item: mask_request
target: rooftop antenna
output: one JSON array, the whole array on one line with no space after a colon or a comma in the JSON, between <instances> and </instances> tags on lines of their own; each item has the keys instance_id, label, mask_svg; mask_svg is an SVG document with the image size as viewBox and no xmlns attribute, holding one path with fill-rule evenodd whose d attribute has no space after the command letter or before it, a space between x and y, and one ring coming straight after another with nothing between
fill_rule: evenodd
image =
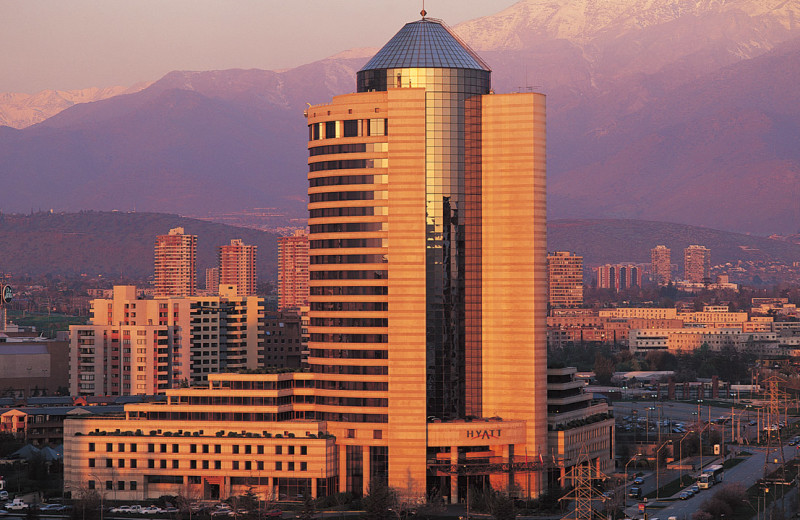
<instances>
[{"instance_id":1,"label":"rooftop antenna","mask_svg":"<svg viewBox=\"0 0 800 520\"><path fill-rule=\"evenodd\" d=\"M422 0L422 9L420 13L422 17L423 21L424 20L427 13L424 6L424 0Z\"/></svg>"}]
</instances>

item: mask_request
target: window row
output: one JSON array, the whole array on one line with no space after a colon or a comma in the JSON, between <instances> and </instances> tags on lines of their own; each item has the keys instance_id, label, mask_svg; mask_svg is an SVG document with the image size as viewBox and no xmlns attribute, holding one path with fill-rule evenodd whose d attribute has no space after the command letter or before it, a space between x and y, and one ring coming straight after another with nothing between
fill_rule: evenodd
<instances>
[{"instance_id":1,"label":"window row","mask_svg":"<svg viewBox=\"0 0 800 520\"><path fill-rule=\"evenodd\" d=\"M347 137L378 136L384 136L388 135L388 119L382 118L374 119L355 119L336 121L319 122L308 125L309 131L309 141Z\"/></svg>"}]
</instances>

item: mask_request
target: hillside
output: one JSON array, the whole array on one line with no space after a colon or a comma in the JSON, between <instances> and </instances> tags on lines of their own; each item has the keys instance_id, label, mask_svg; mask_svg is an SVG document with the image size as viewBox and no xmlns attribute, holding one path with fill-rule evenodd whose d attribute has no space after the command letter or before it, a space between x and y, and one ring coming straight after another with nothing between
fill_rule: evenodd
<instances>
[{"instance_id":1,"label":"hillside","mask_svg":"<svg viewBox=\"0 0 800 520\"><path fill-rule=\"evenodd\" d=\"M217 247L230 243L230 239L241 238L246 244L257 245L257 268L259 280L277 280L277 235L263 231L230 226L167 214L147 213L101 212L87 211L78 213L48 213L42 212L25 215L0 214L0 241L3 245L4 256L0 261L0 272L9 273L13 276L54 274L73 277L82 274L91 276L102 275L109 278L145 279L153 276L154 244L156 235L167 233L173 227L184 227L186 233L198 235L198 285L205 286L204 269L217 265Z\"/></svg>"},{"instance_id":2,"label":"hillside","mask_svg":"<svg viewBox=\"0 0 800 520\"><path fill-rule=\"evenodd\" d=\"M800 137L797 84L800 78L800 0L728 0L724 2L698 2L691 0L637 0L599 3L586 0L523 0L502 12L459 25L456 29L492 66L494 91L538 90L547 94L548 128L548 212L551 218L620 218L675 222L763 235L796 233L800 212ZM307 183L307 130L303 109L355 90L355 73L367 59L362 53L344 54L284 71L240 70L171 73L139 92L73 106L38 124L19 130L0 126L0 181L9 196L3 202L2 211L22 212L37 208L170 212L212 218L242 209L270 208L290 218L304 218Z\"/></svg>"},{"instance_id":3,"label":"hillside","mask_svg":"<svg viewBox=\"0 0 800 520\"><path fill-rule=\"evenodd\" d=\"M585 265L590 266L623 262L650 263L650 250L657 245L664 245L672 249L672 263L681 263L683 249L692 244L707 246L711 251L711 264L717 265L729 262L770 260L790 264L800 258L800 245L757 236L741 234L694 226L663 222L628 220L553 220L548 223L548 251L570 251L583 256Z\"/></svg>"},{"instance_id":4,"label":"hillside","mask_svg":"<svg viewBox=\"0 0 800 520\"><path fill-rule=\"evenodd\" d=\"M198 266L202 285L204 268L216 265L217 247L237 238L258 246L258 271L260 280L276 280L277 238L275 234L166 214L109 212L51 213L40 212L29 215L0 214L0 239L4 245L4 254L0 270L13 276L53 274L72 276L101 274L112 279L122 277L140 279L151 277L153 268L153 246L156 235L165 233L172 227L184 227L187 233L198 235ZM676 262L683 248L691 244L704 245L712 250L712 264L753 260L774 260L790 264L800 258L800 246L776 240L672 223L626 220L553 220L548 225L548 251L567 250L582 255L587 266L616 262L650 262L649 249L661 243L671 248Z\"/></svg>"}]
</instances>

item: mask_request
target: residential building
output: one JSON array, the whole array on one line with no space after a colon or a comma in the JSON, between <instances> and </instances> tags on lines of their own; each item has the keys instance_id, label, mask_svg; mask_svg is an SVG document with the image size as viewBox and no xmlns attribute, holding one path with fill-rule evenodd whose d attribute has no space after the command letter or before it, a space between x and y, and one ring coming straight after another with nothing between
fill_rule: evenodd
<instances>
[{"instance_id":1,"label":"residential building","mask_svg":"<svg viewBox=\"0 0 800 520\"><path fill-rule=\"evenodd\" d=\"M555 252L547 256L548 288L548 303L551 309L558 308L571 308L583 306L583 257L566 252Z\"/></svg>"},{"instance_id":2,"label":"residential building","mask_svg":"<svg viewBox=\"0 0 800 520\"><path fill-rule=\"evenodd\" d=\"M197 235L188 235L184 233L184 227L172 228L167 235L159 235L156 240L155 245L154 293L157 298L170 297L184 297L194 295L196 290L196 257Z\"/></svg>"},{"instance_id":3,"label":"residential building","mask_svg":"<svg viewBox=\"0 0 800 520\"><path fill-rule=\"evenodd\" d=\"M684 251L684 280L697 283L706 283L710 282L710 250L704 246L696 245L690 245Z\"/></svg>"},{"instance_id":4,"label":"residential building","mask_svg":"<svg viewBox=\"0 0 800 520\"><path fill-rule=\"evenodd\" d=\"M257 246L244 244L241 239L232 239L230 245L219 246L219 283L226 285L235 285L237 289L237 295L241 297L252 296L256 294L257 277L256 270L256 264Z\"/></svg>"},{"instance_id":5,"label":"residential building","mask_svg":"<svg viewBox=\"0 0 800 520\"><path fill-rule=\"evenodd\" d=\"M618 291L630 289L636 287L641 287L643 270L640 266L633 264L606 264L597 268L597 288L612 289Z\"/></svg>"},{"instance_id":6,"label":"residential building","mask_svg":"<svg viewBox=\"0 0 800 520\"><path fill-rule=\"evenodd\" d=\"M659 285L667 285L671 282L672 278L671 250L663 245L659 245L652 249L651 250L651 273L653 281Z\"/></svg>"},{"instance_id":7,"label":"residential building","mask_svg":"<svg viewBox=\"0 0 800 520\"><path fill-rule=\"evenodd\" d=\"M305 230L296 230L292 236L278 237L278 310L293 309L308 305L309 297L309 238Z\"/></svg>"},{"instance_id":8,"label":"residential building","mask_svg":"<svg viewBox=\"0 0 800 520\"><path fill-rule=\"evenodd\" d=\"M137 289L132 286L115 286L112 299L96 299L91 302L92 315L88 325L70 326L70 392L74 395L142 395L162 393L167 389L187 384L205 383L209 374L224 370L249 369L259 368L263 338L264 300L255 296L243 297L237 296L235 287L220 285L219 296L153 299L136 299Z\"/></svg>"},{"instance_id":9,"label":"residential building","mask_svg":"<svg viewBox=\"0 0 800 520\"><path fill-rule=\"evenodd\" d=\"M206 294L211 295L216 294L218 290L220 282L220 267L212 267L206 268L205 283Z\"/></svg>"}]
</instances>

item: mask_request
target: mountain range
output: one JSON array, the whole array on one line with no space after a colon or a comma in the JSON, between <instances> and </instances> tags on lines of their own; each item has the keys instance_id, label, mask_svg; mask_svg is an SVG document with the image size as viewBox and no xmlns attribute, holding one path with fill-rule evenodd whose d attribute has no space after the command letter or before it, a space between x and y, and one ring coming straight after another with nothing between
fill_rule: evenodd
<instances>
[{"instance_id":1,"label":"mountain range","mask_svg":"<svg viewBox=\"0 0 800 520\"><path fill-rule=\"evenodd\" d=\"M202 287L204 269L217 265L217 248L235 238L242 238L246 244L258 245L257 266L259 281L277 280L277 234L167 214L150 213L81 211L77 213L37 212L26 215L0 214L0 243L4 244L0 272L11 273L15 278L57 275L72 277L84 274L92 277L100 275L112 279L144 280L153 276L153 249L156 235L167 233L172 227L184 227L186 233L198 235L198 282ZM547 231L549 251L570 251L583 256L586 267L621 262L649 263L650 249L661 243L672 249L673 263L680 263L683 248L698 242L711 250L712 265L752 261L773 261L790 264L800 258L800 244L762 237L671 223L625 220L573 220L550 220Z\"/></svg>"},{"instance_id":2,"label":"mountain range","mask_svg":"<svg viewBox=\"0 0 800 520\"><path fill-rule=\"evenodd\" d=\"M630 2L598 2L594 0L522 0L504 11L456 26L455 31L491 65L496 92L536 90L548 94L548 214L550 218L635 219L675 222L755 234L795 233L800 219L800 65L800 0L725 0L721 1L637 0ZM242 70L172 72L142 90L72 107L26 128L0 127L0 178L8 194L0 203L2 211L27 211L40 208L156 211L205 216L255 207L275 207L293 219L305 215L307 158L304 107L355 90L355 73L375 50L357 50L284 71Z\"/></svg>"}]
</instances>

